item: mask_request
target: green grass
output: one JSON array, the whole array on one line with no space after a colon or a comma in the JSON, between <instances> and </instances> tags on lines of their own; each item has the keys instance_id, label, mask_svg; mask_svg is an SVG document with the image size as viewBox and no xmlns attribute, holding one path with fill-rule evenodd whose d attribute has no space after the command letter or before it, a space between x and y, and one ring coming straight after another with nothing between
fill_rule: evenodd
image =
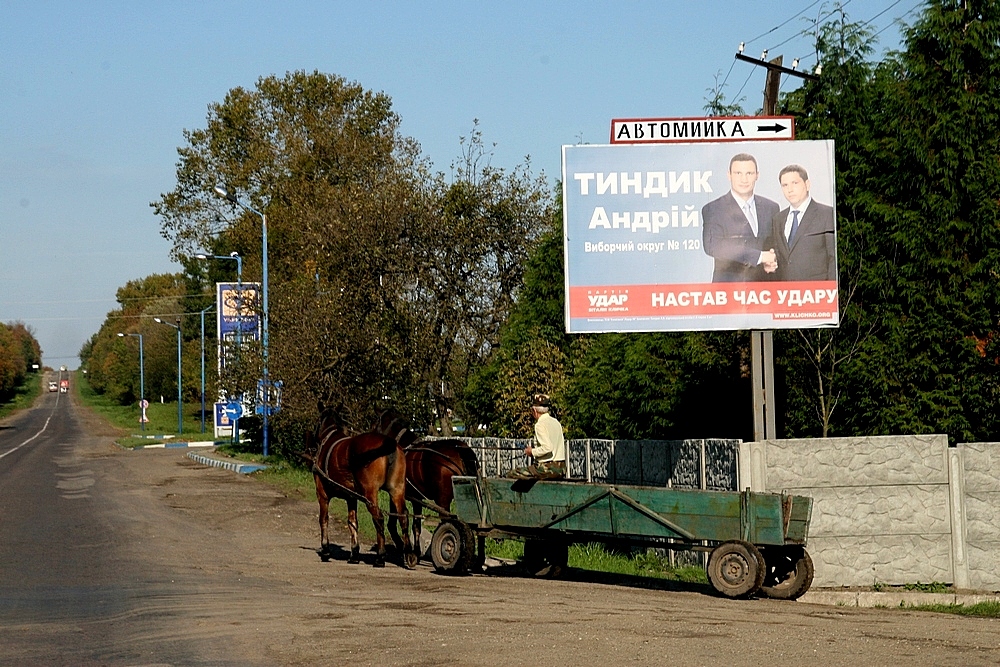
<instances>
[{"instance_id":1,"label":"green grass","mask_svg":"<svg viewBox=\"0 0 1000 667\"><path fill-rule=\"evenodd\" d=\"M205 433L201 432L200 404L182 404L182 433L178 435L177 402L161 403L151 401L146 413L149 421L143 430L139 420L141 411L138 405L122 406L103 395L95 393L82 373L75 374L76 388L81 401L115 426L128 431L128 435L117 440L118 444L124 447L133 447L150 444L151 438L132 436L172 436L172 440L214 440L214 428L211 414L206 414Z\"/></svg>"},{"instance_id":2,"label":"green grass","mask_svg":"<svg viewBox=\"0 0 1000 667\"><path fill-rule=\"evenodd\" d=\"M23 383L17 387L7 401L0 403L0 418L3 418L17 411L30 407L38 396L42 394L42 381L43 377L35 373L28 373Z\"/></svg>"},{"instance_id":3,"label":"green grass","mask_svg":"<svg viewBox=\"0 0 1000 667\"><path fill-rule=\"evenodd\" d=\"M672 567L667 559L661 557L651 550L640 550L633 553L618 553L608 550L600 543L571 544L569 551L569 567L599 572L632 576L637 576L690 583L708 583L703 568L694 566ZM510 560L520 560L523 555L523 542L516 540L487 540L487 552L491 557Z\"/></svg>"},{"instance_id":4,"label":"green grass","mask_svg":"<svg viewBox=\"0 0 1000 667\"><path fill-rule=\"evenodd\" d=\"M992 618L1000 618L1000 602L990 601L986 601L966 606L962 604L951 604L947 605L941 604L905 606L906 611L923 611L954 614L969 616Z\"/></svg>"},{"instance_id":5,"label":"green grass","mask_svg":"<svg viewBox=\"0 0 1000 667\"><path fill-rule=\"evenodd\" d=\"M569 566L578 568L616 574L647 577L691 583L707 583L707 578L703 569L696 566L672 567L667 559L660 556L653 550L639 550L633 553L617 553L606 549L603 545L594 543L572 545L569 554Z\"/></svg>"},{"instance_id":6,"label":"green grass","mask_svg":"<svg viewBox=\"0 0 1000 667\"><path fill-rule=\"evenodd\" d=\"M916 592L933 593L945 593L951 591L951 587L947 584L940 582L936 582L922 583L918 581L917 583L905 584L902 586L903 590Z\"/></svg>"}]
</instances>

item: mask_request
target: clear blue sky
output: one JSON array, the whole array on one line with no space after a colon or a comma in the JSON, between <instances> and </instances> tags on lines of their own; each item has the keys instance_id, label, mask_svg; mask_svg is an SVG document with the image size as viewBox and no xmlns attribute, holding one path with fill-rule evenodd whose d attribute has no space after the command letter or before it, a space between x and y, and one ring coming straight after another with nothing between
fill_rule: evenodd
<instances>
[{"instance_id":1,"label":"clear blue sky","mask_svg":"<svg viewBox=\"0 0 1000 667\"><path fill-rule=\"evenodd\" d=\"M748 1L522 2L380 2L320 0L282 2L187 0L165 2L6 0L0 6L0 322L26 322L41 343L46 365L77 367L79 350L116 306L115 291L130 280L178 270L149 203L175 187L176 149L183 145L183 130L204 127L208 106L237 86L252 88L259 77L299 70L336 74L391 96L405 134L416 139L438 170L446 171L477 118L486 143L496 144L492 165L511 168L530 154L534 172L543 171L554 186L560 172L561 144L608 142L611 118L699 116L717 74L730 101L743 97L749 114L761 107L764 69L733 60L738 43L745 41L747 55L799 57L803 68L816 64L812 41L800 33L832 6L829 2ZM921 0L846 0L849 19L870 22L882 49L897 47L899 17L911 24ZM798 86L797 78L783 82L784 92Z\"/></svg>"}]
</instances>

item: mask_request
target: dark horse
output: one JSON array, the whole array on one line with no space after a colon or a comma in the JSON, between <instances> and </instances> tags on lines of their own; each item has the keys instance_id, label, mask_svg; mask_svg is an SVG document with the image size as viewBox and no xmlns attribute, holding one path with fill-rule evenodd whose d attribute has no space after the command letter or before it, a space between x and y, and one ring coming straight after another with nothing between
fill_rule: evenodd
<instances>
[{"instance_id":1,"label":"dark horse","mask_svg":"<svg viewBox=\"0 0 1000 667\"><path fill-rule=\"evenodd\" d=\"M359 563L357 503L363 501L372 517L377 535L376 567L384 566L386 554L383 513L378 504L378 493L380 489L388 491L391 507L390 512L389 531L395 545L401 552L404 566L411 568L415 566L418 559L409 541L405 498L405 455L396 441L380 433L372 432L352 436L346 433L336 418L325 414L320 419L315 431L306 435L307 451L316 451L311 459L320 511L321 548L325 557L329 545L328 534L329 499L335 497L346 500L348 508L348 525L351 535L351 553L348 563ZM397 519L402 527L402 537L396 527Z\"/></svg>"},{"instance_id":2,"label":"dark horse","mask_svg":"<svg viewBox=\"0 0 1000 667\"><path fill-rule=\"evenodd\" d=\"M479 467L475 452L463 441L456 439L428 439L418 440L401 419L390 413L383 413L375 430L395 440L404 448L406 463L406 498L413 505L412 541L416 550L420 553L420 538L424 507L436 512L442 517L451 516L451 506L454 496L452 476L478 476ZM484 556L484 540L480 538L479 545L480 559Z\"/></svg>"}]
</instances>

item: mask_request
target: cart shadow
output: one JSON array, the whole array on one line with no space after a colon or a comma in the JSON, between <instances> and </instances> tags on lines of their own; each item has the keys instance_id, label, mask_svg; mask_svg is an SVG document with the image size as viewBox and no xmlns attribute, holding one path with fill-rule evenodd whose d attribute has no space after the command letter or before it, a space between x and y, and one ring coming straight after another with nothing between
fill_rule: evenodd
<instances>
[{"instance_id":1,"label":"cart shadow","mask_svg":"<svg viewBox=\"0 0 1000 667\"><path fill-rule=\"evenodd\" d=\"M561 573L557 580L561 581L674 592L688 592L717 597L717 594L708 583L688 582L651 577L604 572L567 567ZM520 563L502 563L498 565L487 565L483 571L484 576L501 577L533 578Z\"/></svg>"}]
</instances>

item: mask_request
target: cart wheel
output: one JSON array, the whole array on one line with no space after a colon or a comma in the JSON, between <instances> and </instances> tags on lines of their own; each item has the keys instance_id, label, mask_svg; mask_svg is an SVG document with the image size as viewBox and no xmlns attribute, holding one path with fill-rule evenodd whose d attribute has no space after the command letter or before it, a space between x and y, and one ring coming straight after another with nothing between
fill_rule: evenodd
<instances>
[{"instance_id":1,"label":"cart wheel","mask_svg":"<svg viewBox=\"0 0 1000 667\"><path fill-rule=\"evenodd\" d=\"M765 562L765 579L760 591L769 598L791 600L799 598L810 588L814 575L814 567L811 558L802 547L767 547L763 550Z\"/></svg>"},{"instance_id":2,"label":"cart wheel","mask_svg":"<svg viewBox=\"0 0 1000 667\"><path fill-rule=\"evenodd\" d=\"M707 567L708 579L715 590L726 597L734 598L748 596L759 590L763 582L765 574L764 560L759 551L754 545L743 541L731 541L722 543L711 552Z\"/></svg>"},{"instance_id":3,"label":"cart wheel","mask_svg":"<svg viewBox=\"0 0 1000 667\"><path fill-rule=\"evenodd\" d=\"M430 550L431 559L436 570L441 573L454 574L467 574L475 558L475 546L473 533L469 526L462 521L441 521L434 533L431 541Z\"/></svg>"},{"instance_id":4,"label":"cart wheel","mask_svg":"<svg viewBox=\"0 0 1000 667\"><path fill-rule=\"evenodd\" d=\"M559 578L565 572L568 562L568 544L562 540L556 539L526 538L524 545L524 556L522 562L525 568L530 575L537 578Z\"/></svg>"}]
</instances>

